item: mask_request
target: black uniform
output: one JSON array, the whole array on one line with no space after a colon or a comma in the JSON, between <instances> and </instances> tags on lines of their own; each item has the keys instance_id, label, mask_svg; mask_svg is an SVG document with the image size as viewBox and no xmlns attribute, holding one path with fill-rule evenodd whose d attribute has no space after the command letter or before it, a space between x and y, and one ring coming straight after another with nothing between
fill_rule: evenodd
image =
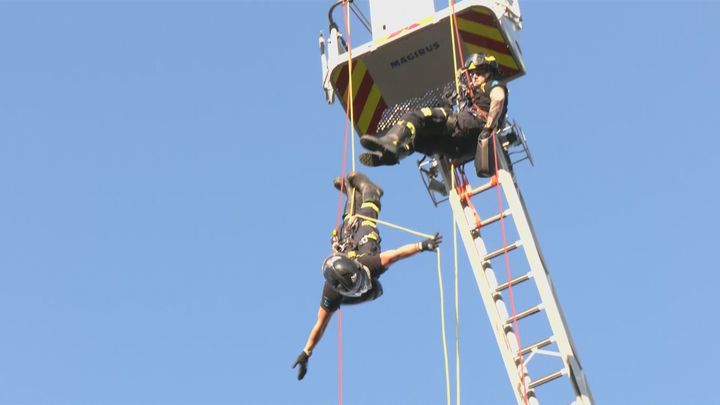
<instances>
[{"instance_id":1,"label":"black uniform","mask_svg":"<svg viewBox=\"0 0 720 405\"><path fill-rule=\"evenodd\" d=\"M466 100L459 112L453 112L451 108L447 107L424 108L405 114L398 124L406 126L409 122L415 127L414 149L419 152L428 155L439 153L452 158L461 158L474 153L479 135L486 123L482 113L476 112L470 100ZM486 115L491 105L490 93L492 89L499 86L507 92L507 88L497 80L493 80L474 90L474 103ZM505 97L503 108L497 122L503 123L507 111L508 97ZM455 120L455 125L448 125L448 119Z\"/></svg>"},{"instance_id":2,"label":"black uniform","mask_svg":"<svg viewBox=\"0 0 720 405\"><path fill-rule=\"evenodd\" d=\"M335 291L326 281L323 287L321 306L332 313L342 305L356 304L373 300L381 296L383 292L382 286L378 279L387 269L383 267L379 256L381 251L380 244L381 240L375 222L348 215L344 220L341 237L349 240L348 247L345 253L351 258L358 261L369 270L372 286L368 291L357 297L346 297ZM356 207L356 213L367 217L377 219L380 211L379 203L365 201L360 207Z\"/></svg>"}]
</instances>

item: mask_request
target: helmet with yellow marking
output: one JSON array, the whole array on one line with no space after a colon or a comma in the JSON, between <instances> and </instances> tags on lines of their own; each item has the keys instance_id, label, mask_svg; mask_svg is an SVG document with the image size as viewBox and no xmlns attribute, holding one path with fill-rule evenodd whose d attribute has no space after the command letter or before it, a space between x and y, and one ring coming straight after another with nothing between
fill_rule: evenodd
<instances>
[{"instance_id":1,"label":"helmet with yellow marking","mask_svg":"<svg viewBox=\"0 0 720 405\"><path fill-rule=\"evenodd\" d=\"M324 277L330 286L332 288L344 296L353 297L359 296L369 290L372 285L369 274L365 269L358 261L350 259L346 255L336 253L326 258L323 264L322 269Z\"/></svg>"},{"instance_id":2,"label":"helmet with yellow marking","mask_svg":"<svg viewBox=\"0 0 720 405\"><path fill-rule=\"evenodd\" d=\"M499 75L500 73L499 66L495 57L484 53L474 53L467 58L465 62L465 69L469 71L476 71L480 73L490 72L494 75Z\"/></svg>"}]
</instances>

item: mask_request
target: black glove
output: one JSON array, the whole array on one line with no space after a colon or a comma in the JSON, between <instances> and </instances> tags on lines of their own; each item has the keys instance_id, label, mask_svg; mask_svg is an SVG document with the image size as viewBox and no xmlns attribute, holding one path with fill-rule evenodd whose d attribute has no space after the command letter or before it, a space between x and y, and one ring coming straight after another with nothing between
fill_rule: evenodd
<instances>
[{"instance_id":1,"label":"black glove","mask_svg":"<svg viewBox=\"0 0 720 405\"><path fill-rule=\"evenodd\" d=\"M485 139L489 138L492 134L492 128L484 127L481 132L479 136L479 139Z\"/></svg>"},{"instance_id":2,"label":"black glove","mask_svg":"<svg viewBox=\"0 0 720 405\"><path fill-rule=\"evenodd\" d=\"M292 367L293 369L297 366L300 365L298 372L298 380L302 380L304 377L307 371L307 365L309 358L309 356L305 353L304 349L296 360Z\"/></svg>"},{"instance_id":3,"label":"black glove","mask_svg":"<svg viewBox=\"0 0 720 405\"><path fill-rule=\"evenodd\" d=\"M420 243L421 251L429 251L434 250L438 248L442 241L442 236L438 233L436 233L433 238L429 238L421 242Z\"/></svg>"}]
</instances>

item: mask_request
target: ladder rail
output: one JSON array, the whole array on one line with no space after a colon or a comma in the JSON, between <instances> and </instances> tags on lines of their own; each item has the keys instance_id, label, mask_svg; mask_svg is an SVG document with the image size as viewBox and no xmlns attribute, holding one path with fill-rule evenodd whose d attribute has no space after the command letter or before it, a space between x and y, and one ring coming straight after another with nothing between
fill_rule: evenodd
<instances>
[{"instance_id":1,"label":"ladder rail","mask_svg":"<svg viewBox=\"0 0 720 405\"><path fill-rule=\"evenodd\" d=\"M472 198L493 188L496 184L501 188L508 206L505 210L486 220L495 222L502 217L511 217L519 237L518 241L503 249L488 252L476 222L476 214L471 204L466 204L450 184L451 170L448 162L443 160L440 165L449 200L479 289L489 318L518 404L524 405L523 381L527 392L528 405L540 405L534 388L563 376L570 380L575 396L574 405L593 405L594 401L550 277L522 196L504 153L499 153L497 181L490 181L476 188L466 187L464 198ZM541 303L527 312L527 316L543 311L553 335L543 345L550 341L556 344L563 368L557 372L533 381L528 374L527 365L522 363L518 354L520 350L527 350L518 347L515 331L510 324L507 306L499 292L514 284L534 280ZM521 246L530 269L527 274L499 285L490 260Z\"/></svg>"},{"instance_id":2,"label":"ladder rail","mask_svg":"<svg viewBox=\"0 0 720 405\"><path fill-rule=\"evenodd\" d=\"M563 312L558 300L556 292L545 263L537 238L521 193L513 175L509 170L504 154L500 153L497 160L501 167L498 173L498 180L510 209L513 213L512 218L519 235L524 244L524 251L539 293L554 336L559 349L562 354L563 363L571 372L578 403L585 405L590 405L594 402L573 341ZM575 361L569 361L571 357Z\"/></svg>"},{"instance_id":3,"label":"ladder rail","mask_svg":"<svg viewBox=\"0 0 720 405\"><path fill-rule=\"evenodd\" d=\"M500 294L493 294L498 284L490 262L484 262L482 258L486 256L488 251L481 237L473 237L474 224L469 208L464 207L456 191L448 186L450 203L455 215L455 221L460 231L461 237L470 261L473 272L484 303L485 308L493 326L493 331L499 346L507 349L500 350L505 367L512 385L514 394L519 405L524 403L524 396L522 390L523 381L520 377L521 371L515 361L513 354L518 352L517 342L513 328L505 327L505 321L508 317L507 309ZM444 179L450 179L448 167L443 163ZM529 405L540 405L534 397L529 396ZM526 387L530 382L529 378L525 372Z\"/></svg>"}]
</instances>

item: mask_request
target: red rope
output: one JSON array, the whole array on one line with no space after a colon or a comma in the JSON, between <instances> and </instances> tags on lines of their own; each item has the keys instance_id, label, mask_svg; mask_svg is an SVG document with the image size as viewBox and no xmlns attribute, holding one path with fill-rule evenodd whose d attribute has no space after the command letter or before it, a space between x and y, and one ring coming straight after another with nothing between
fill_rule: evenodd
<instances>
[{"instance_id":1,"label":"red rope","mask_svg":"<svg viewBox=\"0 0 720 405\"><path fill-rule=\"evenodd\" d=\"M520 332L517 321L517 316L511 279L511 273L509 259L506 233L502 199L499 183L497 176L498 170L497 131L493 131L492 139L493 141L493 152L495 156L495 175L492 180L493 184L497 191L499 214L500 212L501 231L506 272L513 323L513 327L518 348L518 355L521 362L521 379L523 391L524 404L528 404L527 388L525 381L525 376L524 357L521 350ZM451 18L453 18L456 40L456 44L461 60L465 60L463 53L462 44L454 6L455 1L451 0ZM468 71L465 71L465 74L473 106L476 110L480 111L475 102L474 94ZM476 214L476 221L479 220ZM470 202L468 197L467 202Z\"/></svg>"},{"instance_id":2,"label":"red rope","mask_svg":"<svg viewBox=\"0 0 720 405\"><path fill-rule=\"evenodd\" d=\"M507 241L503 211L503 205L499 181L494 184L497 191L498 207L500 215L502 241L503 245L503 250L508 288L508 292L510 300L513 324L518 350L517 356L520 360L521 370L521 380L522 384L524 401L526 405L528 404L527 387L525 381L526 376L519 329L512 285L511 280L512 280ZM497 131L493 131L492 136L493 148L493 152L495 156L495 176L498 176L498 164Z\"/></svg>"},{"instance_id":3,"label":"red rope","mask_svg":"<svg viewBox=\"0 0 720 405\"><path fill-rule=\"evenodd\" d=\"M346 113L346 118L344 136L343 154L341 170L341 175L342 179L338 199L335 230L341 233L340 224L342 213L342 206L343 196L345 189L345 179L347 167L347 150L349 134L349 108ZM342 405L342 387L343 386L342 371L342 312L339 307L337 311L338 327L338 404ZM347 96L347 106L351 101L351 89Z\"/></svg>"},{"instance_id":4,"label":"red rope","mask_svg":"<svg viewBox=\"0 0 720 405\"><path fill-rule=\"evenodd\" d=\"M338 200L338 210L336 218L336 230L340 232L339 228L341 217L342 198L345 190L345 178L347 167L347 148L349 140L350 125L352 125L350 121L350 109L353 102L352 92L353 92L352 86L349 85L346 100L346 115L344 136L343 155L341 172L342 180ZM342 405L343 391L343 377L342 372L343 368L342 355L342 312L338 308L338 400L338 404ZM348 0L343 2L343 11L348 48L348 52L352 49L349 25ZM348 75L352 75L352 63L351 54L349 52L348 68ZM351 77L347 82L351 84Z\"/></svg>"},{"instance_id":5,"label":"red rope","mask_svg":"<svg viewBox=\"0 0 720 405\"><path fill-rule=\"evenodd\" d=\"M343 151L342 158L341 175L342 179L340 189L338 196L337 210L335 230L340 231L339 227L341 222L342 208L343 195L345 190L345 183L344 179L346 175L347 163L347 148L348 144L349 122L349 112L347 112L346 117L344 137ZM349 92L347 98L349 101Z\"/></svg>"},{"instance_id":6,"label":"red rope","mask_svg":"<svg viewBox=\"0 0 720 405\"><path fill-rule=\"evenodd\" d=\"M343 392L342 390L343 386L342 381L342 312L338 309L338 368L338 401L339 405L342 405Z\"/></svg>"},{"instance_id":7,"label":"red rope","mask_svg":"<svg viewBox=\"0 0 720 405\"><path fill-rule=\"evenodd\" d=\"M477 212L477 211L472 203L470 193L472 190L467 177L461 165L460 167L456 169L456 176L459 180L459 186L456 191L460 199L470 210L473 215L475 222L476 229L480 229L482 225L482 222Z\"/></svg>"},{"instance_id":8,"label":"red rope","mask_svg":"<svg viewBox=\"0 0 720 405\"><path fill-rule=\"evenodd\" d=\"M464 64L465 60L462 47L461 38L454 6L455 2L456 1L452 0L451 3L451 16L453 19L453 24L455 32L456 42L461 63ZM473 105L478 111L479 109L475 103L474 92L471 84L469 73L466 69L464 72L468 86L468 88Z\"/></svg>"},{"instance_id":9,"label":"red rope","mask_svg":"<svg viewBox=\"0 0 720 405\"><path fill-rule=\"evenodd\" d=\"M465 63L461 40L460 33L454 6L455 2L454 0L451 0L451 17L453 21L454 28L458 53L463 64ZM486 113L480 109L475 100L473 88L469 73L466 69L464 73L466 80L468 84L468 90L470 94L470 98L472 102L472 106L481 117L487 117L487 113Z\"/></svg>"},{"instance_id":10,"label":"red rope","mask_svg":"<svg viewBox=\"0 0 720 405\"><path fill-rule=\"evenodd\" d=\"M451 17L453 20L453 24L455 32L456 42L458 53L460 57L460 63L464 63L465 59L463 53L460 34L458 26L456 14L454 4L455 6L455 1L453 0L451 2ZM465 74L469 84L469 74L466 70ZM470 88L471 93L473 88Z\"/></svg>"}]
</instances>

